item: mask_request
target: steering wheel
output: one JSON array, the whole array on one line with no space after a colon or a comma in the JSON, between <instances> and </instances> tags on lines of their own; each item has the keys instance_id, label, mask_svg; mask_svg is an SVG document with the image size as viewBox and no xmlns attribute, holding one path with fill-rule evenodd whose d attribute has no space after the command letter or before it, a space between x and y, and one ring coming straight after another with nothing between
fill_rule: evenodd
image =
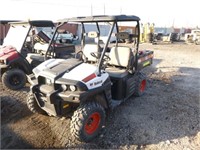
<instances>
[{"instance_id":1,"label":"steering wheel","mask_svg":"<svg viewBox=\"0 0 200 150\"><path fill-rule=\"evenodd\" d=\"M107 55L105 53L104 57L106 57L102 59L105 61L110 61L112 59Z\"/></svg>"},{"instance_id":2,"label":"steering wheel","mask_svg":"<svg viewBox=\"0 0 200 150\"><path fill-rule=\"evenodd\" d=\"M75 56L75 58L80 57L79 59L80 59L85 62L86 62L88 58L86 56L83 52L84 51L78 51ZM83 57L82 58L82 56L83 56Z\"/></svg>"},{"instance_id":3,"label":"steering wheel","mask_svg":"<svg viewBox=\"0 0 200 150\"><path fill-rule=\"evenodd\" d=\"M95 55L95 52L91 52L90 55L97 59L98 59L98 55L97 57L98 53L97 51ZM96 56L96 54L97 54L97 55Z\"/></svg>"},{"instance_id":4,"label":"steering wheel","mask_svg":"<svg viewBox=\"0 0 200 150\"><path fill-rule=\"evenodd\" d=\"M106 58L103 58L103 61L110 61L112 59L107 55L105 53L104 57ZM96 59L100 58L93 52L89 53L92 54L90 55L96 58ZM97 54L99 53L97 52L96 52Z\"/></svg>"}]
</instances>

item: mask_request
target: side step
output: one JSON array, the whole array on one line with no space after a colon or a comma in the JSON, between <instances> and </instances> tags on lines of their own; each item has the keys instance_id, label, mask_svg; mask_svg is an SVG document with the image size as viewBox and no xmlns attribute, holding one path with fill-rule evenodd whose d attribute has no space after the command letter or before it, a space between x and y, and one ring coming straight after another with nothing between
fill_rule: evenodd
<instances>
[{"instance_id":1,"label":"side step","mask_svg":"<svg viewBox=\"0 0 200 150\"><path fill-rule=\"evenodd\" d=\"M123 101L124 100L116 100L112 99L111 102L111 108L112 110L116 107L120 105Z\"/></svg>"}]
</instances>

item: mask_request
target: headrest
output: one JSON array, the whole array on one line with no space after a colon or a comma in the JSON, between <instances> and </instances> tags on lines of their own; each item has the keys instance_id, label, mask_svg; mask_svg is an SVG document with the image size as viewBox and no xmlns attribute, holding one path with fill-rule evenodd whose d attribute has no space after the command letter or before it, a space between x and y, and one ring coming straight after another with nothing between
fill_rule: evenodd
<instances>
[{"instance_id":1,"label":"headrest","mask_svg":"<svg viewBox=\"0 0 200 150\"><path fill-rule=\"evenodd\" d=\"M70 32L64 29L58 29L58 31L57 32L62 34L63 33L68 33Z\"/></svg>"},{"instance_id":2,"label":"headrest","mask_svg":"<svg viewBox=\"0 0 200 150\"><path fill-rule=\"evenodd\" d=\"M99 33L95 31L91 31L86 34L89 38L97 38L99 35Z\"/></svg>"},{"instance_id":3,"label":"headrest","mask_svg":"<svg viewBox=\"0 0 200 150\"><path fill-rule=\"evenodd\" d=\"M118 32L120 33L116 33L115 35L117 38L118 39L129 39L129 33L127 32Z\"/></svg>"}]
</instances>

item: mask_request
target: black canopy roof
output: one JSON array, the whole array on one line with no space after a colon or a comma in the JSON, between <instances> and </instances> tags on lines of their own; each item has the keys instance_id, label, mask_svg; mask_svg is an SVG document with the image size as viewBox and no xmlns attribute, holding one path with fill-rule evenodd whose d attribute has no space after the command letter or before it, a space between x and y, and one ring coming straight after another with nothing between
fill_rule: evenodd
<instances>
[{"instance_id":1,"label":"black canopy roof","mask_svg":"<svg viewBox=\"0 0 200 150\"><path fill-rule=\"evenodd\" d=\"M0 20L0 24L8 24L10 22L18 22L20 20Z\"/></svg>"},{"instance_id":2,"label":"black canopy roof","mask_svg":"<svg viewBox=\"0 0 200 150\"><path fill-rule=\"evenodd\" d=\"M111 16L104 15L100 16L93 16L77 17L71 18L61 19L57 21L60 22L81 22L85 23L90 22L107 22L111 21L109 22L116 21L139 21L140 19L139 17L132 15L126 16L128 15L117 15Z\"/></svg>"},{"instance_id":3,"label":"black canopy roof","mask_svg":"<svg viewBox=\"0 0 200 150\"><path fill-rule=\"evenodd\" d=\"M13 22L9 23L12 24L29 24L36 27L54 27L55 26L53 22L49 20L32 20L31 21L27 21Z\"/></svg>"},{"instance_id":4,"label":"black canopy roof","mask_svg":"<svg viewBox=\"0 0 200 150\"><path fill-rule=\"evenodd\" d=\"M49 20L32 20L34 21L29 21L30 24L37 27L51 27L55 26L53 22Z\"/></svg>"}]
</instances>

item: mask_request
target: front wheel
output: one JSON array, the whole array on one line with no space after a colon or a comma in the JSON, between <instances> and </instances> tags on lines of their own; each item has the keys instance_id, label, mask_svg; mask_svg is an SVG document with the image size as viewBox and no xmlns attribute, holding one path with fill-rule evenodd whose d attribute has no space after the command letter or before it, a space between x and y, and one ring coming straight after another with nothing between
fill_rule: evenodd
<instances>
[{"instance_id":1,"label":"front wheel","mask_svg":"<svg viewBox=\"0 0 200 150\"><path fill-rule=\"evenodd\" d=\"M34 113L42 114L46 114L44 110L41 109L37 103L35 98L33 94L31 93L33 92L29 92L27 98L27 105L30 111Z\"/></svg>"},{"instance_id":2,"label":"front wheel","mask_svg":"<svg viewBox=\"0 0 200 150\"><path fill-rule=\"evenodd\" d=\"M95 138L99 133L103 126L105 121L105 117L106 117L104 108L99 104L94 102L90 102L92 103L87 103L80 106L79 107L74 113L74 114L72 117L70 129L73 136L80 141L88 142Z\"/></svg>"},{"instance_id":3,"label":"front wheel","mask_svg":"<svg viewBox=\"0 0 200 150\"><path fill-rule=\"evenodd\" d=\"M3 72L2 79L2 84L7 88L12 90L16 90L20 89L24 87L26 83L26 75L22 70L18 69L12 69L10 70L9 70L4 73Z\"/></svg>"}]
</instances>

